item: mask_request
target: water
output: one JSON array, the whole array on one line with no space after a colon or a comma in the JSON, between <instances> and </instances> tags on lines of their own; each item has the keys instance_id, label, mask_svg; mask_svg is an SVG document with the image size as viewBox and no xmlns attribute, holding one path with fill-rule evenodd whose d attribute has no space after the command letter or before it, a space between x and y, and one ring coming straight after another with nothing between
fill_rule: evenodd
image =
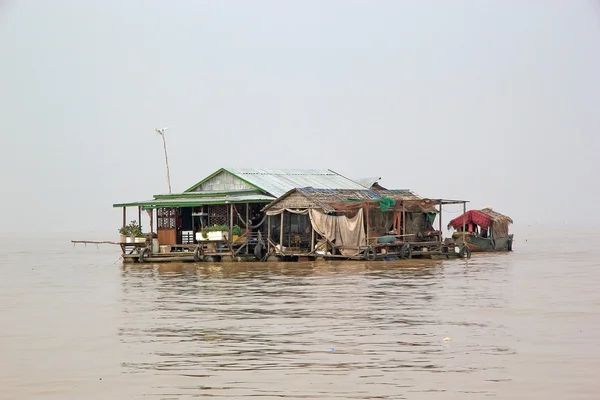
<instances>
[{"instance_id":1,"label":"water","mask_svg":"<svg viewBox=\"0 0 600 400\"><path fill-rule=\"evenodd\" d=\"M120 266L117 251L113 246L71 246L64 237L32 242L4 238L0 261L0 399L192 399L196 398L313 399L568 399L595 399L600 388L597 372L600 368L600 257L595 249L600 235L592 232L564 238L521 233L511 254L476 255L470 260L361 263L218 264Z\"/></svg>"}]
</instances>

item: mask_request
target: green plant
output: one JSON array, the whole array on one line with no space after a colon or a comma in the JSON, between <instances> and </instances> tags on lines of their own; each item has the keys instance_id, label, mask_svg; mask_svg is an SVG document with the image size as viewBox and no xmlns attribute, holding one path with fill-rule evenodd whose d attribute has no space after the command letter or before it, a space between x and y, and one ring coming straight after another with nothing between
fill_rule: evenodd
<instances>
[{"instance_id":1,"label":"green plant","mask_svg":"<svg viewBox=\"0 0 600 400\"><path fill-rule=\"evenodd\" d=\"M207 227L206 230L208 232L216 232L225 231L229 231L229 227L226 225L212 225L214 226Z\"/></svg>"},{"instance_id":2,"label":"green plant","mask_svg":"<svg viewBox=\"0 0 600 400\"><path fill-rule=\"evenodd\" d=\"M136 222L138 221L132 220L128 225L124 226L119 229L119 233L126 236L141 237L144 235L141 226Z\"/></svg>"},{"instance_id":3,"label":"green plant","mask_svg":"<svg viewBox=\"0 0 600 400\"><path fill-rule=\"evenodd\" d=\"M232 234L234 235L241 236L242 234L242 230L239 225L234 225L232 230Z\"/></svg>"},{"instance_id":4,"label":"green plant","mask_svg":"<svg viewBox=\"0 0 600 400\"><path fill-rule=\"evenodd\" d=\"M206 240L208 232L219 232L223 231L228 232L230 228L226 225L215 225L204 228L202 231L202 235Z\"/></svg>"}]
</instances>

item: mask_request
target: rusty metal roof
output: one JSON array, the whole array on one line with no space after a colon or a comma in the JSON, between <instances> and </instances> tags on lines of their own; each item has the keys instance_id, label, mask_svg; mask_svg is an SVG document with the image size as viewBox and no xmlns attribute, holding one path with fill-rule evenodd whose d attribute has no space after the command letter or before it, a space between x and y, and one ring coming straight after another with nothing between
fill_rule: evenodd
<instances>
[{"instance_id":1,"label":"rusty metal roof","mask_svg":"<svg viewBox=\"0 0 600 400\"><path fill-rule=\"evenodd\" d=\"M264 211L273 208L277 209L279 203L283 201L294 193L298 193L308 200L313 207L317 207L329 212L335 210L334 203L358 203L366 201L370 201L379 200L383 197L390 197L399 200L421 200L421 198L408 189L375 191L364 189L356 190L352 189L319 189L311 187L295 188L289 191L271 203L265 206Z\"/></svg>"}]
</instances>

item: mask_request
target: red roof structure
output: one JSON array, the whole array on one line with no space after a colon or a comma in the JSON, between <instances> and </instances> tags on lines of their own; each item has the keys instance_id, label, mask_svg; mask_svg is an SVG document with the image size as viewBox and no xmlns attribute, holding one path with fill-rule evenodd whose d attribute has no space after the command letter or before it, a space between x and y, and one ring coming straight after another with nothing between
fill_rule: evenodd
<instances>
[{"instance_id":1,"label":"red roof structure","mask_svg":"<svg viewBox=\"0 0 600 400\"><path fill-rule=\"evenodd\" d=\"M462 224L475 224L486 230L493 221L507 225L513 222L511 218L496 212L489 208L485 208L480 210L471 210L462 215L455 218L448 223L448 228L452 227L456 230L464 225Z\"/></svg>"}]
</instances>

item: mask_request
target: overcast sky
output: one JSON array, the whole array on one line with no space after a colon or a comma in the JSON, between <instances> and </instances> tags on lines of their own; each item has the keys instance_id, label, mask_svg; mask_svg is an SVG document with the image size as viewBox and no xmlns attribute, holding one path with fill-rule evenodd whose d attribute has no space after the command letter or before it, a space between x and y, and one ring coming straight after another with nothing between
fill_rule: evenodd
<instances>
[{"instance_id":1,"label":"overcast sky","mask_svg":"<svg viewBox=\"0 0 600 400\"><path fill-rule=\"evenodd\" d=\"M543 222L598 223L600 127L600 3L593 0L351 1L347 0L249 1L0 0L0 119L2 127L0 204L3 216L0 231L116 231L121 224L120 211L112 209L113 203L146 199L167 191L162 144L153 129L171 125L167 135L173 190L182 191L220 167L329 168L351 177L381 176L384 187L409 188L423 196L469 199L472 207L490 206L512 216L518 225Z\"/></svg>"}]
</instances>

